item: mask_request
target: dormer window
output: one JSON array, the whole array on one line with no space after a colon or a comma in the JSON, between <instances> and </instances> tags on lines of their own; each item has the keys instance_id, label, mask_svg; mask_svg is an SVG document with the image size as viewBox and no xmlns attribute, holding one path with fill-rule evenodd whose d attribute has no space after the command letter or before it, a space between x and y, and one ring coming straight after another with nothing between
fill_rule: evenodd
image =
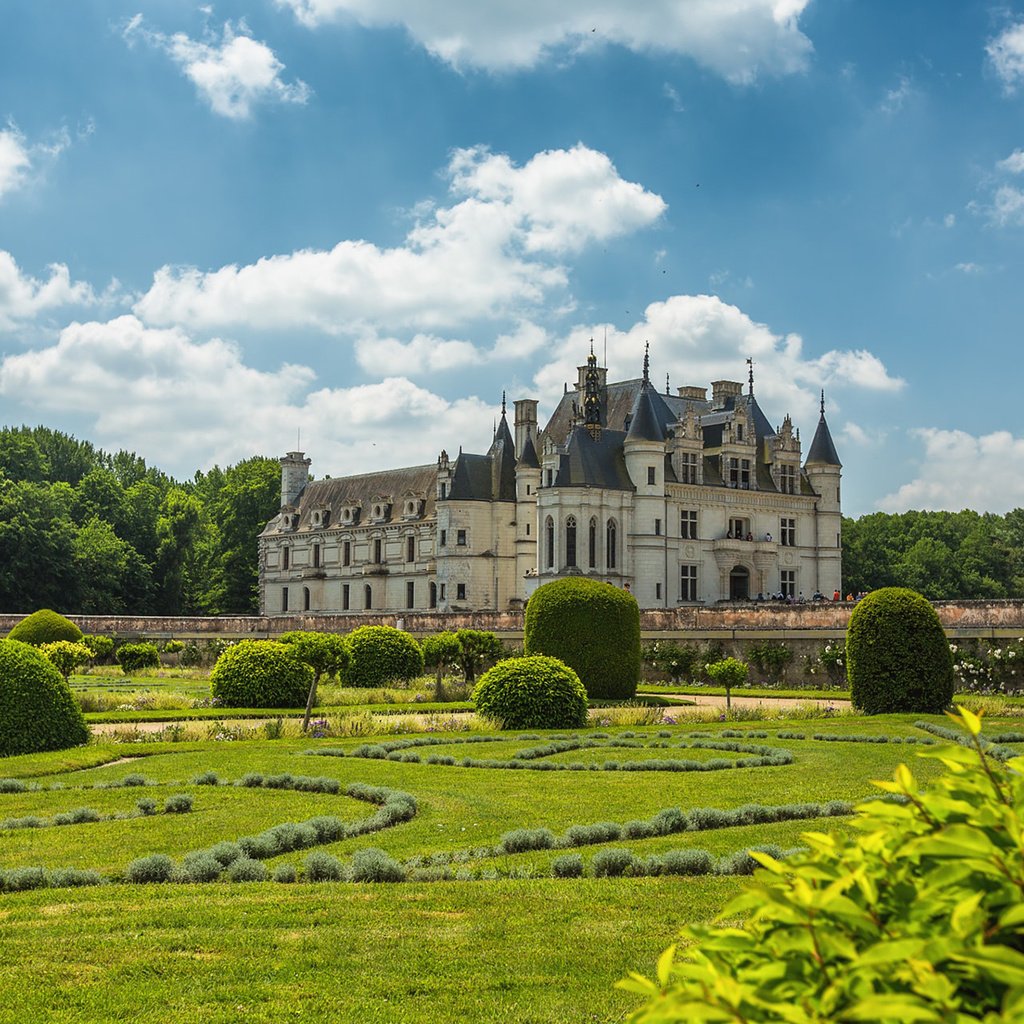
<instances>
[{"instance_id":1,"label":"dormer window","mask_svg":"<svg viewBox=\"0 0 1024 1024\"><path fill-rule=\"evenodd\" d=\"M320 508L322 509L314 509L311 516L311 523L314 528L324 528L329 525L331 513L329 509Z\"/></svg>"},{"instance_id":2,"label":"dormer window","mask_svg":"<svg viewBox=\"0 0 1024 1024\"><path fill-rule=\"evenodd\" d=\"M744 432L742 424L736 424L736 440L742 443L744 436Z\"/></svg>"},{"instance_id":3,"label":"dormer window","mask_svg":"<svg viewBox=\"0 0 1024 1024\"><path fill-rule=\"evenodd\" d=\"M358 523L360 515L360 507L358 503L349 503L351 504L342 505L339 511L340 517L340 522L342 526L352 526ZM329 521L330 512L328 510L326 514L328 518L324 523L325 527Z\"/></svg>"},{"instance_id":4,"label":"dormer window","mask_svg":"<svg viewBox=\"0 0 1024 1024\"><path fill-rule=\"evenodd\" d=\"M796 494L796 467L789 465L782 465L779 471L779 488L782 493L789 494Z\"/></svg>"}]
</instances>

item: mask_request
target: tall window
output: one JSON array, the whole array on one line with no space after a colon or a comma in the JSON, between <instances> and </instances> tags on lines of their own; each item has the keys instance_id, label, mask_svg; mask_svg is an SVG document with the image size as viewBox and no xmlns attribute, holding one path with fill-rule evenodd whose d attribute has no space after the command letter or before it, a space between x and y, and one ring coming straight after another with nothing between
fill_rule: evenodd
<instances>
[{"instance_id":1,"label":"tall window","mask_svg":"<svg viewBox=\"0 0 1024 1024\"><path fill-rule=\"evenodd\" d=\"M282 550L282 569L288 570L290 566L290 550L286 545Z\"/></svg>"},{"instance_id":2,"label":"tall window","mask_svg":"<svg viewBox=\"0 0 1024 1024\"><path fill-rule=\"evenodd\" d=\"M443 482L440 485L440 499L442 500L446 499L447 495L447 484Z\"/></svg>"},{"instance_id":3,"label":"tall window","mask_svg":"<svg viewBox=\"0 0 1024 1024\"><path fill-rule=\"evenodd\" d=\"M447 543L447 529L441 529L440 531L439 546L444 547Z\"/></svg>"},{"instance_id":4,"label":"tall window","mask_svg":"<svg viewBox=\"0 0 1024 1024\"><path fill-rule=\"evenodd\" d=\"M588 565L591 569L596 568L597 560L597 522L596 518L591 518L589 525L588 536Z\"/></svg>"},{"instance_id":5,"label":"tall window","mask_svg":"<svg viewBox=\"0 0 1024 1024\"><path fill-rule=\"evenodd\" d=\"M796 518L780 518L780 544L784 546L796 546Z\"/></svg>"},{"instance_id":6,"label":"tall window","mask_svg":"<svg viewBox=\"0 0 1024 1024\"><path fill-rule=\"evenodd\" d=\"M751 465L749 459L729 458L729 474L728 483L730 487L738 488L749 489L750 485L750 469Z\"/></svg>"},{"instance_id":7,"label":"tall window","mask_svg":"<svg viewBox=\"0 0 1024 1024\"><path fill-rule=\"evenodd\" d=\"M697 510L681 510L681 516L680 537L683 539L697 539L698 514Z\"/></svg>"},{"instance_id":8,"label":"tall window","mask_svg":"<svg viewBox=\"0 0 1024 1024\"><path fill-rule=\"evenodd\" d=\"M342 585L342 610L346 611L350 610L350 585L346 583Z\"/></svg>"},{"instance_id":9,"label":"tall window","mask_svg":"<svg viewBox=\"0 0 1024 1024\"><path fill-rule=\"evenodd\" d=\"M545 522L545 541L546 545L545 558L547 568L554 568L554 549L555 545L554 526L553 520L549 515Z\"/></svg>"},{"instance_id":10,"label":"tall window","mask_svg":"<svg viewBox=\"0 0 1024 1024\"><path fill-rule=\"evenodd\" d=\"M698 453L683 453L680 457L680 461L681 483L694 484L698 483Z\"/></svg>"},{"instance_id":11,"label":"tall window","mask_svg":"<svg viewBox=\"0 0 1024 1024\"><path fill-rule=\"evenodd\" d=\"M617 565L617 528L614 518L608 521L606 529L606 556L608 569L615 569Z\"/></svg>"},{"instance_id":12,"label":"tall window","mask_svg":"<svg viewBox=\"0 0 1024 1024\"><path fill-rule=\"evenodd\" d=\"M789 465L784 465L780 467L779 476L780 491L783 493L792 494L796 493L796 467Z\"/></svg>"},{"instance_id":13,"label":"tall window","mask_svg":"<svg viewBox=\"0 0 1024 1024\"><path fill-rule=\"evenodd\" d=\"M648 485L654 485L656 482L656 467L650 465L647 469L647 481Z\"/></svg>"},{"instance_id":14,"label":"tall window","mask_svg":"<svg viewBox=\"0 0 1024 1024\"><path fill-rule=\"evenodd\" d=\"M321 547L318 543L313 545L313 568L319 568L321 564Z\"/></svg>"},{"instance_id":15,"label":"tall window","mask_svg":"<svg viewBox=\"0 0 1024 1024\"><path fill-rule=\"evenodd\" d=\"M351 566L351 542L345 541L343 544L342 560L344 566Z\"/></svg>"},{"instance_id":16,"label":"tall window","mask_svg":"<svg viewBox=\"0 0 1024 1024\"><path fill-rule=\"evenodd\" d=\"M374 540L374 563L380 564L382 561L382 540L378 538Z\"/></svg>"},{"instance_id":17,"label":"tall window","mask_svg":"<svg viewBox=\"0 0 1024 1024\"><path fill-rule=\"evenodd\" d=\"M303 611L310 611L310 591L308 587L303 587Z\"/></svg>"},{"instance_id":18,"label":"tall window","mask_svg":"<svg viewBox=\"0 0 1024 1024\"><path fill-rule=\"evenodd\" d=\"M437 606L437 583L432 581L429 585L429 607L434 610Z\"/></svg>"},{"instance_id":19,"label":"tall window","mask_svg":"<svg viewBox=\"0 0 1024 1024\"><path fill-rule=\"evenodd\" d=\"M456 542L457 546L467 546L467 531L464 529L458 529L457 532L457 538Z\"/></svg>"},{"instance_id":20,"label":"tall window","mask_svg":"<svg viewBox=\"0 0 1024 1024\"><path fill-rule=\"evenodd\" d=\"M282 587L282 611L289 611L289 598L288 587Z\"/></svg>"},{"instance_id":21,"label":"tall window","mask_svg":"<svg viewBox=\"0 0 1024 1024\"><path fill-rule=\"evenodd\" d=\"M372 588L368 583L364 588L364 607L368 610L372 608Z\"/></svg>"},{"instance_id":22,"label":"tall window","mask_svg":"<svg viewBox=\"0 0 1024 1024\"><path fill-rule=\"evenodd\" d=\"M415 586L414 581L407 581L406 588L406 609L412 609L415 607Z\"/></svg>"},{"instance_id":23,"label":"tall window","mask_svg":"<svg viewBox=\"0 0 1024 1024\"><path fill-rule=\"evenodd\" d=\"M457 583L457 600L466 600L466 583Z\"/></svg>"},{"instance_id":24,"label":"tall window","mask_svg":"<svg viewBox=\"0 0 1024 1024\"><path fill-rule=\"evenodd\" d=\"M566 567L575 567L577 564L576 550L577 536L577 525L575 517L569 516L566 522Z\"/></svg>"},{"instance_id":25,"label":"tall window","mask_svg":"<svg viewBox=\"0 0 1024 1024\"><path fill-rule=\"evenodd\" d=\"M660 536L662 531L662 520L659 518L655 518L654 523L654 533L656 536Z\"/></svg>"},{"instance_id":26,"label":"tall window","mask_svg":"<svg viewBox=\"0 0 1024 1024\"><path fill-rule=\"evenodd\" d=\"M406 561L411 562L415 561L415 536L410 534L407 538L407 542Z\"/></svg>"},{"instance_id":27,"label":"tall window","mask_svg":"<svg viewBox=\"0 0 1024 1024\"><path fill-rule=\"evenodd\" d=\"M784 597L795 597L796 593L796 570L780 570L780 590Z\"/></svg>"},{"instance_id":28,"label":"tall window","mask_svg":"<svg viewBox=\"0 0 1024 1024\"><path fill-rule=\"evenodd\" d=\"M693 602L697 600L697 573L698 567L695 565L681 565L680 570L680 602Z\"/></svg>"}]
</instances>

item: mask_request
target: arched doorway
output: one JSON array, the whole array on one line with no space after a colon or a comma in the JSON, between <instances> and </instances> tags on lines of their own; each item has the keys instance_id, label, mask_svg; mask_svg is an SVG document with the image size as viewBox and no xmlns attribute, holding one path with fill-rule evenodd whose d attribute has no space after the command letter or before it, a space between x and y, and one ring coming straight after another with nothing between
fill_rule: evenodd
<instances>
[{"instance_id":1,"label":"arched doorway","mask_svg":"<svg viewBox=\"0 0 1024 1024\"><path fill-rule=\"evenodd\" d=\"M731 600L748 600L750 593L750 572L745 566L737 565L730 571L729 578L729 596Z\"/></svg>"}]
</instances>

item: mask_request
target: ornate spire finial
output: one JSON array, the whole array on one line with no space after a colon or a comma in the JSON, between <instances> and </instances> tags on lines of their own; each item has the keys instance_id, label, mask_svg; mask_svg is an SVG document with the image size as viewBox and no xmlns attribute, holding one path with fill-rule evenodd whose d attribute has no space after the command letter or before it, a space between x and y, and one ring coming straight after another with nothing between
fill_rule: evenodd
<instances>
[{"instance_id":1,"label":"ornate spire finial","mask_svg":"<svg viewBox=\"0 0 1024 1024\"><path fill-rule=\"evenodd\" d=\"M645 352L643 364L643 387L650 387L649 370L649 342L645 342Z\"/></svg>"},{"instance_id":2,"label":"ornate spire finial","mask_svg":"<svg viewBox=\"0 0 1024 1024\"><path fill-rule=\"evenodd\" d=\"M502 396L501 409L501 415L503 419L506 415L506 393L503 388Z\"/></svg>"},{"instance_id":3,"label":"ornate spire finial","mask_svg":"<svg viewBox=\"0 0 1024 1024\"><path fill-rule=\"evenodd\" d=\"M823 418L825 410L824 390L823 388L821 391L820 409L820 413Z\"/></svg>"},{"instance_id":4,"label":"ornate spire finial","mask_svg":"<svg viewBox=\"0 0 1024 1024\"><path fill-rule=\"evenodd\" d=\"M754 392L754 383L753 360L749 356L746 360L748 368L749 395L753 396Z\"/></svg>"},{"instance_id":5,"label":"ornate spire finial","mask_svg":"<svg viewBox=\"0 0 1024 1024\"><path fill-rule=\"evenodd\" d=\"M670 375L667 371L666 376L665 394L668 395L670 394Z\"/></svg>"}]
</instances>

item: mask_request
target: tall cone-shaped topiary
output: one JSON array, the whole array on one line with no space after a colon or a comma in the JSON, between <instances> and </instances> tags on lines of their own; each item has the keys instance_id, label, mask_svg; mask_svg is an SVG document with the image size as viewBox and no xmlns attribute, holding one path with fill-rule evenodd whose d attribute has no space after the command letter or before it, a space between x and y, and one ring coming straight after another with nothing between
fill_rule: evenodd
<instances>
[{"instance_id":1,"label":"tall cone-shaped topiary","mask_svg":"<svg viewBox=\"0 0 1024 1024\"><path fill-rule=\"evenodd\" d=\"M950 706L954 690L953 662L949 644L935 610L923 596L909 589L890 587L871 592L855 606L849 622L846 640L846 665L853 706L869 714L905 712L940 713Z\"/></svg>"},{"instance_id":2,"label":"tall cone-shaped topiary","mask_svg":"<svg viewBox=\"0 0 1024 1024\"><path fill-rule=\"evenodd\" d=\"M4 639L0 641L0 756L64 749L86 743L90 733L78 704L72 695L67 683L54 665L36 648L16 640Z\"/></svg>"},{"instance_id":3,"label":"tall cone-shaped topiary","mask_svg":"<svg viewBox=\"0 0 1024 1024\"><path fill-rule=\"evenodd\" d=\"M528 600L525 616L524 651L526 655L542 654L557 658L575 670L585 687L589 698L628 699L634 697L641 669L639 608L636 601L630 594L607 583L581 578L569 577L541 585Z\"/></svg>"}]
</instances>

